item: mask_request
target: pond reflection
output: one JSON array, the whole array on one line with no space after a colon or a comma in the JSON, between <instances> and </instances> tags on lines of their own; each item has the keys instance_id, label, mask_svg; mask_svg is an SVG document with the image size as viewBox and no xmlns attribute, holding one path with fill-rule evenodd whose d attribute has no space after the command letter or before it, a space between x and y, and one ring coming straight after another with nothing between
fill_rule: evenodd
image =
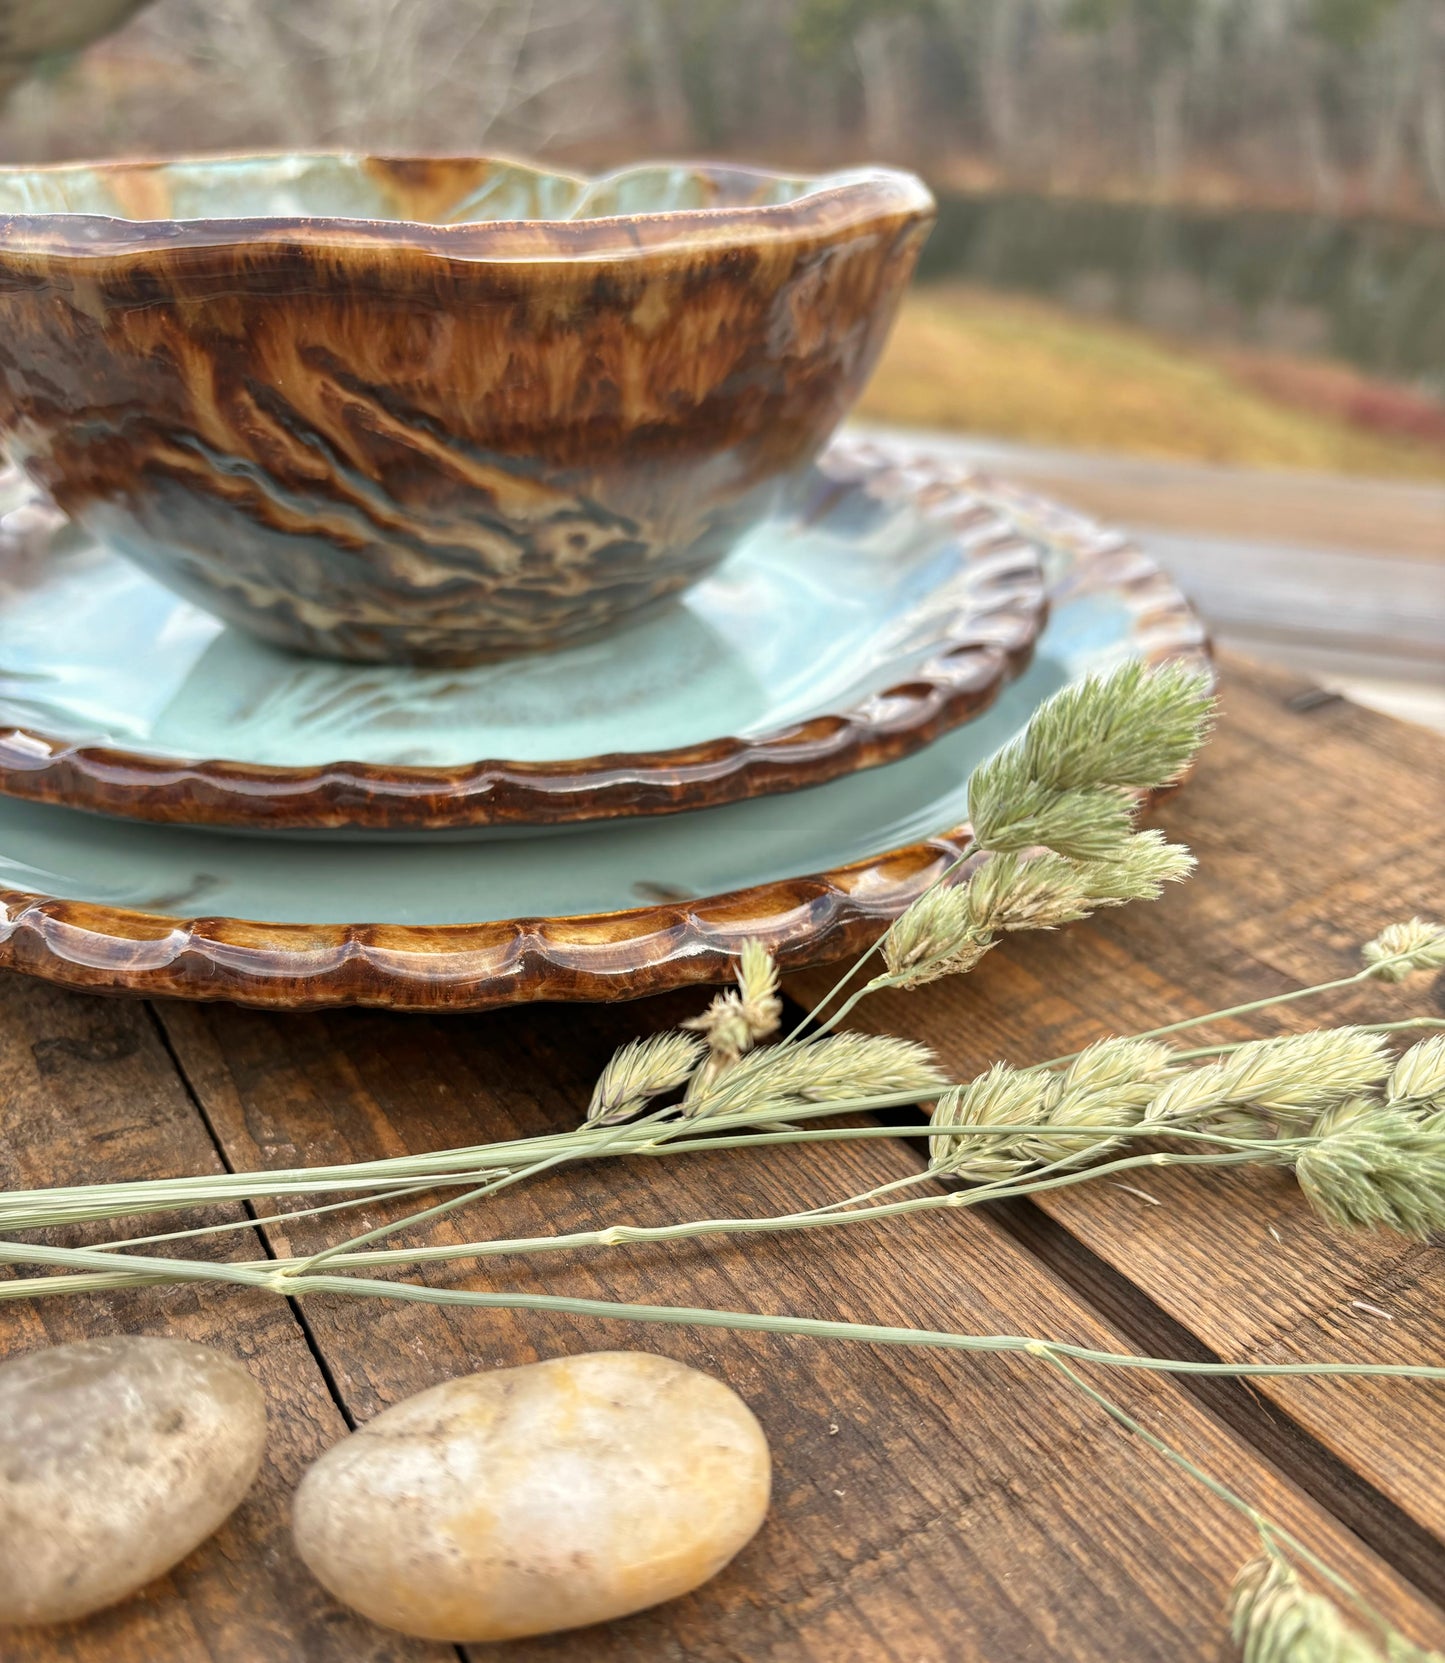
<instances>
[{"instance_id":1,"label":"pond reflection","mask_svg":"<svg viewBox=\"0 0 1445 1663\"><path fill-rule=\"evenodd\" d=\"M956 279L1045 295L1064 304L1180 334L1205 336L1296 353L1323 354L1445 396L1445 227L1394 220L1328 217L1263 210L1212 211L1016 194L969 196L940 194L937 225L920 264L920 280Z\"/></svg>"}]
</instances>

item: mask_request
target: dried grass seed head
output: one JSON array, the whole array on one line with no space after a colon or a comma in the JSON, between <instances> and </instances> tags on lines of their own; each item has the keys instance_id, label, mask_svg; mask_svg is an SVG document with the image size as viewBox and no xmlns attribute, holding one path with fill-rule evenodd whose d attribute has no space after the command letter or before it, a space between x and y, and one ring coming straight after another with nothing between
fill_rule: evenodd
<instances>
[{"instance_id":1,"label":"dried grass seed head","mask_svg":"<svg viewBox=\"0 0 1445 1663\"><path fill-rule=\"evenodd\" d=\"M1188 877L1195 863L1188 849L1167 843L1160 832L1133 833L1104 860L1081 861L1046 850L992 854L977 866L965 883L932 885L894 922L881 943L885 964L893 984L908 988L972 969L996 942L1000 933L1029 929L1050 929L1083 918L1096 907L1121 905L1133 900L1157 899L1165 883Z\"/></svg>"},{"instance_id":2,"label":"dried grass seed head","mask_svg":"<svg viewBox=\"0 0 1445 1663\"><path fill-rule=\"evenodd\" d=\"M1017 1145L1020 1156L1033 1164L1049 1164L1081 1157L1098 1158L1119 1144L1119 1135L1100 1133L1099 1128L1138 1125L1163 1084L1178 1069L1170 1047L1155 1041L1112 1038L1093 1043L1059 1075L1046 1103L1047 1133L1025 1135Z\"/></svg>"},{"instance_id":3,"label":"dried grass seed head","mask_svg":"<svg viewBox=\"0 0 1445 1663\"><path fill-rule=\"evenodd\" d=\"M1278 1553L1266 1552L1245 1566L1236 1579L1231 1598L1232 1633L1244 1663L1431 1663L1431 1655L1419 1651L1399 1636L1391 1635L1386 1653L1348 1623L1334 1602L1304 1588L1292 1567Z\"/></svg>"},{"instance_id":4,"label":"dried grass seed head","mask_svg":"<svg viewBox=\"0 0 1445 1663\"><path fill-rule=\"evenodd\" d=\"M616 1051L595 1084L585 1123L602 1126L628 1120L652 1099L682 1085L691 1075L707 1049L702 1041L684 1033L670 1032L633 1040Z\"/></svg>"},{"instance_id":5,"label":"dried grass seed head","mask_svg":"<svg viewBox=\"0 0 1445 1663\"><path fill-rule=\"evenodd\" d=\"M704 1013L681 1024L683 1029L704 1035L710 1056L704 1067L710 1078L738 1061L760 1041L775 1033L779 1025L783 1005L778 990L778 970L770 952L761 942L750 938L743 943L736 972L737 989L716 995Z\"/></svg>"},{"instance_id":6,"label":"dried grass seed head","mask_svg":"<svg viewBox=\"0 0 1445 1663\"><path fill-rule=\"evenodd\" d=\"M1084 858L1095 858L1107 848L1111 830L1116 842L1127 833L1128 803L1119 793L1153 789L1177 778L1206 736L1213 704L1207 675L1177 664L1150 669L1135 660L1107 676L1089 677L1061 691L1039 708L1022 737L980 767L970 780L969 809L975 837L984 848L1012 849L1036 842L1065 852L1065 840Z\"/></svg>"},{"instance_id":7,"label":"dried grass seed head","mask_svg":"<svg viewBox=\"0 0 1445 1663\"><path fill-rule=\"evenodd\" d=\"M1310 1127L1319 1116L1347 1099L1371 1093L1387 1079L1394 1061L1381 1037L1354 1026L1285 1035L1244 1044L1217 1062L1200 1065L1165 1083L1148 1116L1162 1123L1209 1122L1226 1112L1250 1111L1275 1126Z\"/></svg>"},{"instance_id":8,"label":"dried grass seed head","mask_svg":"<svg viewBox=\"0 0 1445 1663\"><path fill-rule=\"evenodd\" d=\"M972 968L995 942L991 932L977 923L971 882L960 884L935 883L921 894L890 926L880 946L888 974L905 986L916 986L939 977Z\"/></svg>"},{"instance_id":9,"label":"dried grass seed head","mask_svg":"<svg viewBox=\"0 0 1445 1663\"><path fill-rule=\"evenodd\" d=\"M1319 1215L1344 1230L1388 1229L1398 1234L1422 1239L1445 1228L1445 1114L1422 1120L1411 1113L1366 1099L1342 1104L1322 1120L1319 1141L1297 1154L1295 1175L1306 1200Z\"/></svg>"},{"instance_id":10,"label":"dried grass seed head","mask_svg":"<svg viewBox=\"0 0 1445 1663\"><path fill-rule=\"evenodd\" d=\"M1144 1091L1155 1092L1163 1081L1180 1069L1174 1049L1161 1041L1130 1038L1106 1038L1093 1043L1078 1055L1064 1073L1065 1089L1114 1089L1140 1096Z\"/></svg>"},{"instance_id":11,"label":"dried grass seed head","mask_svg":"<svg viewBox=\"0 0 1445 1663\"><path fill-rule=\"evenodd\" d=\"M913 1092L930 1098L949 1081L932 1049L922 1044L892 1036L840 1034L815 1042L807 1048L816 1051L811 1078L802 1086L800 1096L811 1102L836 1101L845 1094L867 1097Z\"/></svg>"},{"instance_id":12,"label":"dried grass seed head","mask_svg":"<svg viewBox=\"0 0 1445 1663\"><path fill-rule=\"evenodd\" d=\"M1196 868L1195 858L1185 846L1169 843L1161 831L1150 829L1133 835L1107 859L1091 863L1082 870L1090 904L1095 907L1122 905L1137 900L1157 900L1166 884L1187 880Z\"/></svg>"},{"instance_id":13,"label":"dried grass seed head","mask_svg":"<svg viewBox=\"0 0 1445 1663\"><path fill-rule=\"evenodd\" d=\"M776 1030L780 1021L782 1006L779 990L779 971L772 954L761 941L751 937L742 944L736 976L742 1008L754 1032L755 1040L765 1037Z\"/></svg>"},{"instance_id":14,"label":"dried grass seed head","mask_svg":"<svg viewBox=\"0 0 1445 1663\"><path fill-rule=\"evenodd\" d=\"M1185 847L1169 844L1158 830L1132 834L1106 858L1084 861L1044 850L1026 857L1016 854L995 855L982 865L971 880L971 906L979 928L1002 931L1052 927L1081 918L1098 907L1159 898L1165 883L1187 878L1194 869L1194 858Z\"/></svg>"},{"instance_id":15,"label":"dried grass seed head","mask_svg":"<svg viewBox=\"0 0 1445 1663\"><path fill-rule=\"evenodd\" d=\"M1205 735L1212 706L1207 677L1174 664L1152 670L1131 662L1107 677L1089 677L1041 705L1022 736L976 768L969 782L969 812L976 845L996 857L966 884L932 886L894 923L882 945L890 976L900 985L911 986L973 968L1005 929L1050 928L1084 916L1091 907L1157 898L1164 883L1187 876L1194 863L1187 850L1167 844L1158 833L1134 834L1132 792L1168 782L1184 767Z\"/></svg>"},{"instance_id":16,"label":"dried grass seed head","mask_svg":"<svg viewBox=\"0 0 1445 1663\"><path fill-rule=\"evenodd\" d=\"M1151 668L1136 659L1105 676L1092 676L1063 690L1042 708L1024 736L1022 750L1029 775L1060 789L1105 785L1134 790L1154 789L1174 781L1184 769L1207 736L1214 703L1207 673L1175 662Z\"/></svg>"},{"instance_id":17,"label":"dried grass seed head","mask_svg":"<svg viewBox=\"0 0 1445 1663\"><path fill-rule=\"evenodd\" d=\"M1076 860L1105 859L1129 837L1133 829L1134 805L1128 795L1110 787L1057 790L1034 781L998 803L981 794L976 813L970 796L971 819L975 837L982 847L999 852L1015 852L1042 846Z\"/></svg>"},{"instance_id":18,"label":"dried grass seed head","mask_svg":"<svg viewBox=\"0 0 1445 1663\"><path fill-rule=\"evenodd\" d=\"M1037 1071L1020 1071L1000 1063L966 1084L952 1089L939 1098L930 1121L935 1127L962 1123L973 1127L1033 1125L1044 1121L1059 1078ZM941 1175L955 1175L981 1180L1013 1176L1030 1163L1017 1153L1017 1133L991 1134L987 1130L938 1134L929 1138L929 1167Z\"/></svg>"},{"instance_id":19,"label":"dried grass seed head","mask_svg":"<svg viewBox=\"0 0 1445 1663\"><path fill-rule=\"evenodd\" d=\"M1418 971L1432 971L1445 967L1445 926L1417 917L1404 922L1389 925L1361 950L1366 966L1375 967L1375 978L1397 984Z\"/></svg>"},{"instance_id":20,"label":"dried grass seed head","mask_svg":"<svg viewBox=\"0 0 1445 1663\"><path fill-rule=\"evenodd\" d=\"M799 1043L757 1049L715 1079L697 1088L683 1105L688 1117L786 1109L799 1103L840 1102L909 1093L921 1099L932 1098L948 1079L929 1048L900 1038L848 1032Z\"/></svg>"},{"instance_id":21,"label":"dried grass seed head","mask_svg":"<svg viewBox=\"0 0 1445 1663\"><path fill-rule=\"evenodd\" d=\"M1445 1110L1445 1033L1416 1044L1401 1054L1392 1071L1386 1089L1386 1099L1391 1105L1417 1112L1429 1113Z\"/></svg>"},{"instance_id":22,"label":"dried grass seed head","mask_svg":"<svg viewBox=\"0 0 1445 1663\"><path fill-rule=\"evenodd\" d=\"M1027 858L1017 853L996 854L981 864L969 882L969 906L979 930L988 934L1033 929L1049 929L1086 917L1090 906L1085 879L1075 863L1047 850Z\"/></svg>"}]
</instances>

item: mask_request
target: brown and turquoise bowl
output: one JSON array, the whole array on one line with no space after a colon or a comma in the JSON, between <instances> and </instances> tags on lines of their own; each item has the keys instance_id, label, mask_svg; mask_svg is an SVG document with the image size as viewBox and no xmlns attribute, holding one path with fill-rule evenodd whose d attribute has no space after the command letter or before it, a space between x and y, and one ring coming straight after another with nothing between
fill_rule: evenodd
<instances>
[{"instance_id":1,"label":"brown and turquoise bowl","mask_svg":"<svg viewBox=\"0 0 1445 1663\"><path fill-rule=\"evenodd\" d=\"M0 169L0 431L9 452L73 519L202 607L275 643L342 659L461 664L594 634L680 590L711 569L807 466L854 400L877 355L934 214L928 190L912 175L872 168L807 179L723 166L647 164L592 181L494 159L305 155Z\"/></svg>"}]
</instances>

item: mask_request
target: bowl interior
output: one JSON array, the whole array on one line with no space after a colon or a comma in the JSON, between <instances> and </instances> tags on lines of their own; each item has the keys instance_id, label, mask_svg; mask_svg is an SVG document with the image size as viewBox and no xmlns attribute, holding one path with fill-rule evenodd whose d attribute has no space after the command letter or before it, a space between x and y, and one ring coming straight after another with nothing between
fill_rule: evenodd
<instances>
[{"instance_id":1,"label":"bowl interior","mask_svg":"<svg viewBox=\"0 0 1445 1663\"><path fill-rule=\"evenodd\" d=\"M390 158L348 153L244 156L0 170L0 214L93 215L132 221L295 218L358 219L449 225L505 220L574 220L703 209L779 205L845 181L849 176L796 177L739 167L663 163L634 166L592 180L497 158Z\"/></svg>"}]
</instances>

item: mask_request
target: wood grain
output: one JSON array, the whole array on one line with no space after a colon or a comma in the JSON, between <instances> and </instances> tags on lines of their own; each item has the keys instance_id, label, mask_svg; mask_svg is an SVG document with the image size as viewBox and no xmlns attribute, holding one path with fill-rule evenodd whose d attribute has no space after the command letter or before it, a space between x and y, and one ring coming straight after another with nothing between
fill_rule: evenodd
<instances>
[{"instance_id":1,"label":"wood grain","mask_svg":"<svg viewBox=\"0 0 1445 1663\"><path fill-rule=\"evenodd\" d=\"M0 1305L0 1357L101 1334L160 1332L216 1346L250 1369L266 1393L269 1417L268 1452L255 1489L219 1533L136 1599L84 1622L50 1628L0 1629L0 1657L7 1663L256 1663L295 1658L330 1663L409 1663L430 1654L334 1607L297 1561L289 1546L289 1496L306 1464L347 1429L289 1305L260 1294L199 1287ZM7 1188L218 1171L221 1163L203 1121L187 1096L146 1006L80 996L7 976L0 983L0 1173ZM206 1239L193 1251L254 1258L260 1249L254 1233L245 1231ZM177 1226L161 1216L142 1227L156 1232Z\"/></svg>"},{"instance_id":2,"label":"wood grain","mask_svg":"<svg viewBox=\"0 0 1445 1663\"><path fill-rule=\"evenodd\" d=\"M1275 544L1344 549L1365 562L1376 556L1409 558L1426 566L1438 566L1445 557L1445 486L1325 474L1306 469L1240 467L1088 450L1053 448L860 422L856 427L874 439L953 456L970 466L1022 481L1072 503L1108 523L1140 531L1169 531L1222 539L1266 539Z\"/></svg>"},{"instance_id":3,"label":"wood grain","mask_svg":"<svg viewBox=\"0 0 1445 1663\"><path fill-rule=\"evenodd\" d=\"M313 1330L344 1399L359 1420L448 1375L582 1349L634 1344L670 1354L727 1378L759 1412L775 1450L778 1481L769 1525L723 1576L695 1595L623 1624L511 1648L508 1658L825 1660L1223 1658L1231 1655L1220 1616L1227 1581L1250 1550L1243 1534L1218 1508L1029 1361L834 1347L757 1336L626 1326L563 1317L366 1304L331 1297L306 1301ZM352 1159L552 1129L573 1119L596 1070L620 1040L696 1008L678 996L628 1011L543 1009L437 1022L354 1013L292 1018L220 1007L164 1006L166 1029L233 1165ZM1117 1347L1119 1338L991 1220L950 1217L927 1227L611 1252L576 1258L433 1267L426 1281L804 1313L988 1331L1040 1332ZM744 1157L576 1168L495 1200L469 1227L508 1234L815 1204L919 1168L917 1151L892 1141L791 1159ZM1290 1483L1173 1384L1117 1376L1104 1384L1156 1428L1324 1545L1425 1636L1442 1623ZM302 1219L267 1227L277 1252L312 1252L335 1234ZM411 1239L459 1241L469 1222L444 1218ZM361 1231L391 1210L368 1206L350 1228Z\"/></svg>"},{"instance_id":4,"label":"wood grain","mask_svg":"<svg viewBox=\"0 0 1445 1663\"><path fill-rule=\"evenodd\" d=\"M226 1289L0 1307L0 1349L122 1328L177 1331L241 1354L266 1386L276 1432L266 1479L226 1531L143 1599L89 1624L0 1640L6 1663L353 1659L441 1663L453 1649L413 1643L350 1619L307 1581L284 1536L284 1493L306 1459L345 1429L320 1367L356 1421L450 1374L602 1346L642 1345L708 1368L738 1388L763 1419L777 1457L774 1508L762 1534L717 1581L685 1600L585 1634L472 1652L473 1662L938 1663L1225 1659L1233 1656L1221 1617L1224 1588L1251 1546L1234 1519L1032 1363L519 1314L314 1299L304 1309L316 1355L288 1307ZM953 1214L836 1234L741 1240L435 1268L431 1280L1063 1337L1123 1350L1174 1321L1195 1349L1277 1357L1329 1350L1439 1358L1439 1274L1430 1250L1325 1239L1292 1203L1282 1180L1163 1187L1164 1173L1141 1185L1168 1207L1117 1191L1079 1192L1029 1235L1016 1218ZM643 1005L418 1018L357 1011L287 1016L227 1006L162 1005L155 1014L195 1100L189 1098L143 1008L0 979L0 1155L9 1184L213 1169L294 1165L397 1154L567 1126L616 1043L694 1012L702 995L679 994ZM1334 703L1292 713L1293 682L1231 666L1226 724L1199 776L1161 816L1206 859L1202 876L1158 907L1121 911L1047 941L1011 942L972 977L898 1003L899 1031L933 1038L962 1070L998 1055L1036 1058L1115 1026L1138 1026L1346 967L1358 941L1400 912L1439 904L1428 830L1439 742ZM1093 1378L1157 1431L1298 1530L1429 1644L1445 1637L1442 1614L1333 1517L1304 1443L1427 1544L1411 1558L1384 1529L1369 1538L1418 1571L1440 1531L1430 1477L1442 1394L1430 1388L1257 1386L1259 1414L1307 1431L1267 1439L1220 1400L1172 1381L1096 1373ZM426 1231L431 1240L798 1207L919 1170L916 1146L885 1140L785 1156L690 1157L566 1170ZM337 1218L266 1225L277 1251L310 1251L339 1233ZM357 1232L389 1215L374 1203L342 1217ZM215 1237L216 1250L257 1256L256 1237Z\"/></svg>"},{"instance_id":5,"label":"wood grain","mask_svg":"<svg viewBox=\"0 0 1445 1663\"><path fill-rule=\"evenodd\" d=\"M1130 1031L1355 972L1361 944L1394 918L1445 913L1437 838L1445 796L1441 743L1431 736L1335 700L1301 712L1290 705L1302 688L1293 678L1226 660L1223 729L1190 785L1163 808L1158 821L1201 859L1198 877L1154 906L1102 916L1055 939L1015 937L965 981L879 999L859 1012L859 1026L926 1039L963 1079L999 1056L1020 1063L1068 1052L1106 1032ZM1348 1236L1326 1230L1282 1172L1237 1173L1208 1178L1177 1171L1150 1173L1126 1193L1114 1185L1083 1186L1040 1198L1037 1205L1221 1357L1270 1361L1329 1356L1347 1360L1440 1361L1445 1264L1438 1248L1385 1236ZM1401 1395L1372 1382L1257 1381L1255 1389L1434 1535L1445 1535L1445 1489L1421 1454L1445 1440L1445 1394L1432 1388ZM1378 1021L1445 1012L1445 987L1422 977L1394 989L1378 986L1199 1032L1198 1045L1347 1020ZM1086 1262L1064 1243L1050 1256L1064 1274ZM829 984L817 971L794 989L804 999Z\"/></svg>"}]
</instances>

